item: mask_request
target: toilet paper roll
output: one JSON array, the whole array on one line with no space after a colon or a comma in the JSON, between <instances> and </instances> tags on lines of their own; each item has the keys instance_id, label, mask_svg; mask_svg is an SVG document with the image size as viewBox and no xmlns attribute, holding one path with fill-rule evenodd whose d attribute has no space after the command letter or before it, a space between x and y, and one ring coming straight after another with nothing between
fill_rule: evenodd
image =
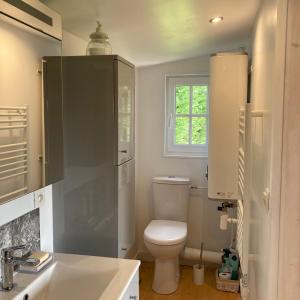
<instances>
[{"instance_id":1,"label":"toilet paper roll","mask_svg":"<svg viewBox=\"0 0 300 300\"><path fill-rule=\"evenodd\" d=\"M220 218L220 229L223 230L227 230L228 220L228 214L222 214Z\"/></svg>"},{"instance_id":2,"label":"toilet paper roll","mask_svg":"<svg viewBox=\"0 0 300 300\"><path fill-rule=\"evenodd\" d=\"M226 279L226 280L230 280L231 278L231 273L225 272L221 272L223 273L219 273L219 278Z\"/></svg>"}]
</instances>

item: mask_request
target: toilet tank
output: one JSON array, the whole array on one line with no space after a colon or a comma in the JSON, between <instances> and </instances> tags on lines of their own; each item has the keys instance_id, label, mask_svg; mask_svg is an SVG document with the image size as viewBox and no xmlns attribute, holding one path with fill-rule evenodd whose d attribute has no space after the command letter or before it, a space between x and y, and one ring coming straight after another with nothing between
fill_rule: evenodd
<instances>
[{"instance_id":1,"label":"toilet tank","mask_svg":"<svg viewBox=\"0 0 300 300\"><path fill-rule=\"evenodd\" d=\"M188 215L189 197L190 183L191 183L189 178L172 176L166 176L164 177L157 177L153 178L153 197L154 215L154 219L161 220L170 220L186 222Z\"/></svg>"}]
</instances>

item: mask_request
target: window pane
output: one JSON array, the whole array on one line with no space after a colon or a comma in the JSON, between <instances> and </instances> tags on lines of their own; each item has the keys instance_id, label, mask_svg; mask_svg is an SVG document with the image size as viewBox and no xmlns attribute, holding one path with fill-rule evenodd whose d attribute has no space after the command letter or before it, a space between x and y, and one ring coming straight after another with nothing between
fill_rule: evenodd
<instances>
[{"instance_id":1,"label":"window pane","mask_svg":"<svg viewBox=\"0 0 300 300\"><path fill-rule=\"evenodd\" d=\"M207 101L208 87L206 86L193 86L193 93L192 112L195 114L200 114L207 113Z\"/></svg>"},{"instance_id":2,"label":"window pane","mask_svg":"<svg viewBox=\"0 0 300 300\"><path fill-rule=\"evenodd\" d=\"M190 96L190 87L188 86L176 86L176 114L189 114Z\"/></svg>"},{"instance_id":3,"label":"window pane","mask_svg":"<svg viewBox=\"0 0 300 300\"><path fill-rule=\"evenodd\" d=\"M192 144L206 144L206 133L207 119L204 117L193 117L192 120Z\"/></svg>"},{"instance_id":4,"label":"window pane","mask_svg":"<svg viewBox=\"0 0 300 300\"><path fill-rule=\"evenodd\" d=\"M175 138L175 144L189 144L189 118L187 117L176 117Z\"/></svg>"}]
</instances>

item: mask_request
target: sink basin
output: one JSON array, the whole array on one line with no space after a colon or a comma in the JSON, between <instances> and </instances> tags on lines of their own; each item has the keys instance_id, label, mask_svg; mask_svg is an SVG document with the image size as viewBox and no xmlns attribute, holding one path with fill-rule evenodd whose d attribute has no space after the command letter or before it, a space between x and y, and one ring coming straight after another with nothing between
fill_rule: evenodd
<instances>
[{"instance_id":1,"label":"sink basin","mask_svg":"<svg viewBox=\"0 0 300 300\"><path fill-rule=\"evenodd\" d=\"M56 262L32 283L22 294L15 298L17 300L22 300L27 293L30 300L47 300L68 299L79 300L86 299L87 295L89 295L89 299L98 299L104 291L116 273L117 269L98 270L86 265L90 262L88 258L85 258L75 265L71 265L58 261Z\"/></svg>"},{"instance_id":2,"label":"sink basin","mask_svg":"<svg viewBox=\"0 0 300 300\"><path fill-rule=\"evenodd\" d=\"M16 285L12 291L8 292L0 292L0 300L68 300L66 299L79 300L120 299L124 290L130 279L131 273L137 270L139 265L138 261L99 257L85 256L66 254L54 254L53 262L43 271L37 274L31 274L19 273L14 276L14 281Z\"/></svg>"}]
</instances>

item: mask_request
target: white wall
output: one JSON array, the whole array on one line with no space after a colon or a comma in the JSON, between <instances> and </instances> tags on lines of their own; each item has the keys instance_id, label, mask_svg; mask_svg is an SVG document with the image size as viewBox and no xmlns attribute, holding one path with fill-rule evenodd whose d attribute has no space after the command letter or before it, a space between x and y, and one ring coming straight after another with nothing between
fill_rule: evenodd
<instances>
[{"instance_id":1,"label":"white wall","mask_svg":"<svg viewBox=\"0 0 300 300\"><path fill-rule=\"evenodd\" d=\"M299 80L300 74L300 22L299 18L300 14L300 4L299 0L288 0L287 32L286 53L286 60L284 98L284 104L283 147L282 162L281 207L280 226L279 275L278 299L300 299L300 292L299 288L300 284L300 236L299 232L300 224L300 167L300 124L299 120L300 114L300 100L299 102L300 90Z\"/></svg>"},{"instance_id":2,"label":"white wall","mask_svg":"<svg viewBox=\"0 0 300 300\"><path fill-rule=\"evenodd\" d=\"M251 100L254 110L263 110L263 118L256 121L256 127L252 134L252 148L250 152L251 168L252 173L249 198L245 200L249 202L250 229L249 252L249 266L248 275L251 300L277 300L278 253L279 231L280 192L282 136L282 114L283 92L285 31L286 1L264 0L258 16L254 30L253 49ZM269 208L263 200L263 194L267 187L271 190ZM286 281L290 274L286 274ZM255 123L253 117L251 123Z\"/></svg>"},{"instance_id":3,"label":"white wall","mask_svg":"<svg viewBox=\"0 0 300 300\"><path fill-rule=\"evenodd\" d=\"M87 42L78 37L73 34L69 32L64 30L63 33L62 51L62 55L69 56L81 55L85 55L86 53Z\"/></svg>"},{"instance_id":4,"label":"white wall","mask_svg":"<svg viewBox=\"0 0 300 300\"><path fill-rule=\"evenodd\" d=\"M143 240L143 233L146 226L152 218L152 204L151 181L152 177L160 175L178 175L190 177L193 185L202 187L202 189L192 192L190 204L190 212L188 226L188 240L187 245L193 247L200 247L201 241L204 240L205 248L219 251L222 247L229 246L229 231L225 232L221 232L218 228L219 224L219 214L217 211L217 203L207 200L207 183L204 176L207 164L207 158L169 158L163 157L164 139L164 118L165 96L165 76L168 74L209 74L209 56L204 56L175 62L140 68L137 69L136 124L136 198L138 241L139 251L145 251Z\"/></svg>"}]
</instances>

